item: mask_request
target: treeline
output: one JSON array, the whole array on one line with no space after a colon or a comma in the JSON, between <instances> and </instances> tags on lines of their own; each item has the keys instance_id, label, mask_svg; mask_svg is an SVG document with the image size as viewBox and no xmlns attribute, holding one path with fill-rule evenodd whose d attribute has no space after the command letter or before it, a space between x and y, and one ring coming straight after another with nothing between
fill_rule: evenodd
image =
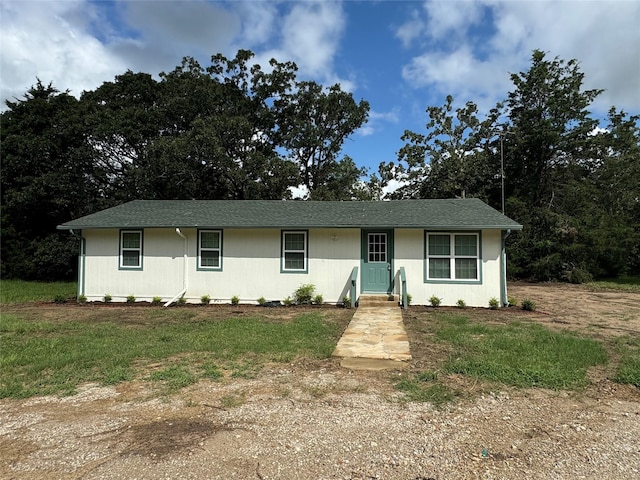
<instances>
[{"instance_id":1,"label":"treeline","mask_svg":"<svg viewBox=\"0 0 640 480\"><path fill-rule=\"evenodd\" d=\"M298 80L296 64L272 60L268 70L252 64L252 52L241 50L232 60L216 54L206 68L191 58L156 80L149 74L128 72L77 98L39 81L21 100L7 102L8 110L1 114L2 277L49 280L75 277L78 242L72 236L55 232L56 224L134 199L287 199L299 185L312 200L379 200L390 181L402 186L385 198L424 198L479 197L524 225L524 230L508 238L510 276L580 282L596 277L638 273L640 269L640 132L637 118L612 107L605 125L590 116L588 109L601 90L582 90L583 76L576 61L546 60L544 52L534 51L530 69L511 76L514 87L505 100L481 118L473 101L457 109L449 96L443 106L427 108L428 122L423 133L406 131L397 161L381 164L378 173L363 181L367 172L341 153L343 142L368 120L369 103L356 100L337 85L326 88L314 82Z\"/></svg>"},{"instance_id":2,"label":"treeline","mask_svg":"<svg viewBox=\"0 0 640 480\"><path fill-rule=\"evenodd\" d=\"M580 283L599 277L640 274L640 139L639 118L611 107L605 126L590 116L589 107L602 90L583 90L583 74L576 60L547 59L545 53L534 50L529 71L510 75L515 89L487 115L480 119L476 105L472 102L454 110L452 97L448 97L444 106L427 108L429 120L424 133L406 131L403 137L405 144L398 154L398 161L379 166L384 183L400 180L404 186L392 194L391 198L424 198L479 197L500 211L504 203L505 214L524 225L524 230L508 238L509 274L513 277L546 280L554 279Z\"/></svg>"},{"instance_id":3,"label":"treeline","mask_svg":"<svg viewBox=\"0 0 640 480\"><path fill-rule=\"evenodd\" d=\"M20 100L7 102L8 109L1 116L2 276L46 280L74 278L78 248L77 238L55 232L59 223L134 199L290 199L292 187L303 189L311 200L347 200L373 197L360 179L365 172L346 156L340 157L343 141L368 120L369 103L356 100L337 85L326 88L314 82L297 80L295 63L271 61L267 72L251 62L253 52L242 50L232 60L216 54L206 69L192 58L185 58L182 64L156 81L150 74L129 71L76 98L40 81Z\"/></svg>"}]
</instances>

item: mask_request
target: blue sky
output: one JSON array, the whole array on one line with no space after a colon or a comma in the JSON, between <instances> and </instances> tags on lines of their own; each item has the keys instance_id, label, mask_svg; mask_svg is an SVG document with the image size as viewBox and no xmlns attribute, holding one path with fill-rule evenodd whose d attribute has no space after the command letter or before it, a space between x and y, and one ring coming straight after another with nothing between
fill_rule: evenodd
<instances>
[{"instance_id":1,"label":"blue sky","mask_svg":"<svg viewBox=\"0 0 640 480\"><path fill-rule=\"evenodd\" d=\"M343 152L374 173L380 162L394 161L402 144L400 137L405 129L424 132L427 105L442 105L447 94L452 94L459 106L471 99L485 112L512 90L509 74L527 70L533 49L545 50L551 58L578 59L585 74L585 87L606 89L591 108L596 116L603 117L612 104L634 115L640 112L640 1L444 1L345 1L341 2L209 1L19 1L3 0L0 4L0 95L3 101L21 96L39 78L75 95L94 88L129 69L154 74L172 70L184 56L193 56L206 66L211 55L219 52L232 58L240 47L254 51L258 62L266 66L270 58L298 63L300 79L314 80L327 86L338 82L358 100L365 99L371 103L370 121L346 142Z\"/></svg>"}]
</instances>

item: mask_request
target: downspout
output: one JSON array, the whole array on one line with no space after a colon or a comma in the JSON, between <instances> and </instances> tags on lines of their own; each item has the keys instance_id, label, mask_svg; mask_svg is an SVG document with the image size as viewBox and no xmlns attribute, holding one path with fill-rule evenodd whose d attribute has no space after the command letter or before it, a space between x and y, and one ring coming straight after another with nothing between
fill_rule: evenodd
<instances>
[{"instance_id":1,"label":"downspout","mask_svg":"<svg viewBox=\"0 0 640 480\"><path fill-rule=\"evenodd\" d=\"M69 229L71 234L76 237L80 240L80 244L78 262L78 279L77 294L77 298L85 294L85 270L86 248L86 244L85 240L80 233L76 233L73 229Z\"/></svg>"},{"instance_id":2,"label":"downspout","mask_svg":"<svg viewBox=\"0 0 640 480\"><path fill-rule=\"evenodd\" d=\"M506 273L506 240L509 236L511 234L511 230L501 231L501 238L502 236L501 245L501 303L503 307L509 306L507 290Z\"/></svg>"},{"instance_id":3,"label":"downspout","mask_svg":"<svg viewBox=\"0 0 640 480\"><path fill-rule=\"evenodd\" d=\"M187 289L187 282L188 266L187 262L188 256L188 245L187 236L183 235L179 228L176 228L176 232L184 241L183 266L183 289L176 295L170 300L164 304L164 308L169 306L180 298L186 293Z\"/></svg>"}]
</instances>

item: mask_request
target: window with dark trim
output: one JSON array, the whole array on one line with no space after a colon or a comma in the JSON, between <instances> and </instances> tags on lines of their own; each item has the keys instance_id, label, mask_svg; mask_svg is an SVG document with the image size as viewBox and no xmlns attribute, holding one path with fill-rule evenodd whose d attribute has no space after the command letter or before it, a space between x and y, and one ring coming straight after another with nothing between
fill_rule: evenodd
<instances>
[{"instance_id":1,"label":"window with dark trim","mask_svg":"<svg viewBox=\"0 0 640 480\"><path fill-rule=\"evenodd\" d=\"M222 267L222 230L198 230L198 269L205 270L220 270Z\"/></svg>"},{"instance_id":2,"label":"window with dark trim","mask_svg":"<svg viewBox=\"0 0 640 480\"><path fill-rule=\"evenodd\" d=\"M368 263L387 263L387 233L368 233Z\"/></svg>"},{"instance_id":3,"label":"window with dark trim","mask_svg":"<svg viewBox=\"0 0 640 480\"><path fill-rule=\"evenodd\" d=\"M283 272L306 272L308 259L308 246L307 239L308 233L305 231L282 231L282 261L281 268Z\"/></svg>"},{"instance_id":4,"label":"window with dark trim","mask_svg":"<svg viewBox=\"0 0 640 480\"><path fill-rule=\"evenodd\" d=\"M142 254L143 236L141 230L121 230L120 235L119 269L142 269Z\"/></svg>"},{"instance_id":5,"label":"window with dark trim","mask_svg":"<svg viewBox=\"0 0 640 480\"><path fill-rule=\"evenodd\" d=\"M478 233L453 233L427 232L426 237L426 280L449 280L472 281L480 280L480 237Z\"/></svg>"}]
</instances>

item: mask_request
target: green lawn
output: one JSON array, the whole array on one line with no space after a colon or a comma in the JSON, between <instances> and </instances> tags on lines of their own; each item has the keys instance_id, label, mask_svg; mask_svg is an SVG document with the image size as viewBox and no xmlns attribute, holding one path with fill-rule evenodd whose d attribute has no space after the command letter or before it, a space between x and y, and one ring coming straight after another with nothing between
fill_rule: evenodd
<instances>
[{"instance_id":1,"label":"green lawn","mask_svg":"<svg viewBox=\"0 0 640 480\"><path fill-rule=\"evenodd\" d=\"M19 280L3 280L0 281L0 305L20 303L45 301L49 302L53 301L57 298L75 300L78 285L74 282L35 282Z\"/></svg>"},{"instance_id":2,"label":"green lawn","mask_svg":"<svg viewBox=\"0 0 640 480\"><path fill-rule=\"evenodd\" d=\"M234 318L232 314L222 319L219 311L207 314L207 307L165 309L146 307L121 308L60 306L61 311L83 310L83 321L58 319L52 321L33 317L33 313L3 312L0 316L0 397L20 398L48 394L72 394L78 385L87 382L110 384L136 379L159 381L172 391L203 378L219 378L224 372L235 377L252 376L267 362L291 362L295 357L325 358L330 356L343 328L341 322L326 319L323 311L304 311L290 319L252 317Z\"/></svg>"},{"instance_id":3,"label":"green lawn","mask_svg":"<svg viewBox=\"0 0 640 480\"><path fill-rule=\"evenodd\" d=\"M540 325L524 323L513 323L506 325L489 325L471 322L462 315L441 316L436 332L436 337L441 341L451 343L456 350L445 363L445 371L498 382L518 387L538 387L556 389L572 389L584 387L587 383L586 371L589 367L607 363L607 353L602 344L596 340L565 332L552 331Z\"/></svg>"},{"instance_id":4,"label":"green lawn","mask_svg":"<svg viewBox=\"0 0 640 480\"><path fill-rule=\"evenodd\" d=\"M588 369L595 366L603 366L613 382L630 384L640 388L640 339L637 335L610 339L596 339L570 332L552 330L536 323L512 321L508 323L487 324L485 315L480 319L473 319L474 313L433 312L423 313L406 323L412 335L431 339L429 349L437 353L437 358L430 358L430 369L410 373L396 382L396 387L404 392L407 399L413 401L427 401L438 406L452 401L457 395L464 394L451 379L458 375L484 382L501 384L519 388L545 388L559 390L580 390L589 384Z\"/></svg>"},{"instance_id":5,"label":"green lawn","mask_svg":"<svg viewBox=\"0 0 640 480\"><path fill-rule=\"evenodd\" d=\"M640 276L624 276L622 277L599 280L587 283L588 286L595 289L603 289L627 291L636 292L640 292Z\"/></svg>"},{"instance_id":6,"label":"green lawn","mask_svg":"<svg viewBox=\"0 0 640 480\"><path fill-rule=\"evenodd\" d=\"M75 283L50 283L1 281L0 342L0 397L22 398L47 394L72 394L81 383L114 384L135 379L152 382L170 393L205 378L252 377L268 362L289 362L298 357L329 358L353 311L341 309L245 309L241 315L229 310L206 307L169 308L109 306L33 305L37 301L51 302L56 298L74 298ZM407 328L430 343L426 349L438 365L430 371L415 371L402 377L396 384L411 401L428 401L437 405L449 402L460 393L446 383L446 377L456 375L518 387L536 387L556 389L579 389L588 384L587 369L604 364L613 381L640 386L640 338L631 335L612 340L598 340L567 332L554 331L534 323L514 321L502 324L489 324L474 317L472 312L430 312L407 323ZM635 285L629 281L620 285Z\"/></svg>"}]
</instances>

